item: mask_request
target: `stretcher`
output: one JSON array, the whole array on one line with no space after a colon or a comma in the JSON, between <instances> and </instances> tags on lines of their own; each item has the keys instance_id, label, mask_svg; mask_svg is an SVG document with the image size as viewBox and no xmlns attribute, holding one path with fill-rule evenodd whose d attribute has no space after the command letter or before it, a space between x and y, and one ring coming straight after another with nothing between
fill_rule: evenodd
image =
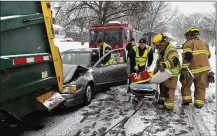
<instances>
[{"instance_id":1,"label":"stretcher","mask_svg":"<svg viewBox=\"0 0 217 136\"><path fill-rule=\"evenodd\" d=\"M131 82L129 85L129 92L134 95L138 97L153 96L155 96L156 99L158 99L159 92L158 91L158 84L153 83L149 83L149 82L152 78L154 76L152 72L149 72L150 77L147 79L135 82Z\"/></svg>"}]
</instances>

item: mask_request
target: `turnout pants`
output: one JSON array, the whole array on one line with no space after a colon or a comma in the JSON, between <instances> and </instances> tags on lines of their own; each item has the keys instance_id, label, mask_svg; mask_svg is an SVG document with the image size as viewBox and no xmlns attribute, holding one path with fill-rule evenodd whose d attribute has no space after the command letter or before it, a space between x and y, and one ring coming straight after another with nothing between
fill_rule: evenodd
<instances>
[{"instance_id":1,"label":"turnout pants","mask_svg":"<svg viewBox=\"0 0 217 136\"><path fill-rule=\"evenodd\" d=\"M195 87L194 95L195 101L193 102L197 105L203 105L205 101L205 96L206 88L208 85L208 80L207 82L208 76L208 71L204 71L206 72L202 72L198 73L192 75L194 75L194 78L193 82ZM190 103L192 102L191 91L190 89L192 84L186 83L184 84L182 84L181 92L182 96L182 99L183 103Z\"/></svg>"},{"instance_id":2,"label":"turnout pants","mask_svg":"<svg viewBox=\"0 0 217 136\"><path fill-rule=\"evenodd\" d=\"M177 82L178 78L177 76L174 76L170 78L163 83L160 84L160 95L159 99L164 101L164 107L167 109L173 109L174 107L174 102L175 90L177 86Z\"/></svg>"}]
</instances>

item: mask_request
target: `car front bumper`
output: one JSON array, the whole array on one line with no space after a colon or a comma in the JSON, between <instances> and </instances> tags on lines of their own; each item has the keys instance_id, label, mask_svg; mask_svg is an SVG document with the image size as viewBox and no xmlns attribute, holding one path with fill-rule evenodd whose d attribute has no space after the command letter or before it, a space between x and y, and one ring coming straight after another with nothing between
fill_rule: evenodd
<instances>
[{"instance_id":1,"label":"car front bumper","mask_svg":"<svg viewBox=\"0 0 217 136\"><path fill-rule=\"evenodd\" d=\"M63 101L63 106L68 107L74 106L79 104L83 103L84 99L84 91L83 93L82 89L77 90L74 94L61 94L62 97L65 98L64 103Z\"/></svg>"}]
</instances>

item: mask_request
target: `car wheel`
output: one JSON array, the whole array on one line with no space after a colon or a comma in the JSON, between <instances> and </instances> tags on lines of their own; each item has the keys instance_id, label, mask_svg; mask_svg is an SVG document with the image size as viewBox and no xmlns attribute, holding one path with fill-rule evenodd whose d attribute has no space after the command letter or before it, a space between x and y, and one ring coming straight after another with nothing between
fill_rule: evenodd
<instances>
[{"instance_id":1,"label":"car wheel","mask_svg":"<svg viewBox=\"0 0 217 136\"><path fill-rule=\"evenodd\" d=\"M84 101L84 105L89 105L91 102L93 92L92 91L92 87L89 83L86 87Z\"/></svg>"}]
</instances>

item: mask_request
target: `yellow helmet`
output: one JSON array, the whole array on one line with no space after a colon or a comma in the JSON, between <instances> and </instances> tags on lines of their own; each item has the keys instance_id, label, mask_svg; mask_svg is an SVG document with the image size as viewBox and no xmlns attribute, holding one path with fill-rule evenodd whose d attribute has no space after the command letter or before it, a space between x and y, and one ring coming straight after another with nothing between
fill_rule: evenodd
<instances>
[{"instance_id":1,"label":"yellow helmet","mask_svg":"<svg viewBox=\"0 0 217 136\"><path fill-rule=\"evenodd\" d=\"M157 45L164 41L168 41L168 37L166 35L162 34L158 34L152 39L152 43L155 45Z\"/></svg>"},{"instance_id":2,"label":"yellow helmet","mask_svg":"<svg viewBox=\"0 0 217 136\"><path fill-rule=\"evenodd\" d=\"M194 35L192 36L196 35L199 35L199 28L193 27L191 27L187 29L184 35L186 36L189 35Z\"/></svg>"}]
</instances>

